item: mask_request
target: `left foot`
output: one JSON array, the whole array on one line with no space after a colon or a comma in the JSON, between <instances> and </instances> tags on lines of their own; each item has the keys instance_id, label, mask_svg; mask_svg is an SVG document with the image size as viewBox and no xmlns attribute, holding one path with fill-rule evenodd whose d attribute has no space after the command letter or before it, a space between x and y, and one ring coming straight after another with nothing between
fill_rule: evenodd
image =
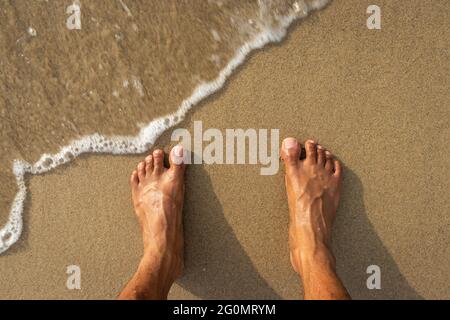
<instances>
[{"instance_id":1,"label":"left foot","mask_svg":"<svg viewBox=\"0 0 450 320\"><path fill-rule=\"evenodd\" d=\"M183 251L184 247L182 221L182 210L184 198L184 176L185 166L182 162L183 150L181 146L175 146L171 151L169 156L170 168L164 168L164 152L158 149L138 164L137 169L133 171L130 181L133 205L141 227L144 245L144 261L152 265L152 270L156 270L163 282L161 286L165 288L170 286L183 271Z\"/></svg>"}]
</instances>

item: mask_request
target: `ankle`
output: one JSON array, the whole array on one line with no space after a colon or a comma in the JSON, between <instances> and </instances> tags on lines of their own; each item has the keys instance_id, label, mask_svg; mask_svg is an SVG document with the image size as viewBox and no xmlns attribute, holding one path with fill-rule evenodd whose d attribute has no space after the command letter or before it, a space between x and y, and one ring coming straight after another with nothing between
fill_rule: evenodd
<instances>
[{"instance_id":1,"label":"ankle","mask_svg":"<svg viewBox=\"0 0 450 320\"><path fill-rule=\"evenodd\" d=\"M140 263L138 267L138 274L142 274L146 277L149 284L154 290L152 293L155 299L166 299L169 291L174 281L175 280L169 267L166 260L164 258L146 253L142 258Z\"/></svg>"},{"instance_id":2,"label":"ankle","mask_svg":"<svg viewBox=\"0 0 450 320\"><path fill-rule=\"evenodd\" d=\"M306 270L316 269L320 268L321 269L325 268L330 270L335 271L336 261L334 256L331 250L325 245L321 245L312 250L310 249L305 250L297 249L291 252L292 257L294 266L298 273L302 274Z\"/></svg>"}]
</instances>

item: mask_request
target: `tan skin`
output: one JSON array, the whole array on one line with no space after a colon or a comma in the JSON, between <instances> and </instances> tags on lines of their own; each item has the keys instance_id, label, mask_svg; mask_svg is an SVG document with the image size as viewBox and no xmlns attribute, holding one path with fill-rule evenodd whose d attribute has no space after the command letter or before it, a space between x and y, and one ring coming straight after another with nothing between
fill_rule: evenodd
<instances>
[{"instance_id":1,"label":"tan skin","mask_svg":"<svg viewBox=\"0 0 450 320\"><path fill-rule=\"evenodd\" d=\"M289 242L291 263L294 269L301 277L304 289L304 299L350 299L349 295L336 273L334 256L331 250L331 232L339 201L342 176L342 168L339 162L333 158L332 154L324 148L311 140L305 141L305 150L306 156L304 160L300 160L301 145L293 138L288 138L283 141L281 153L282 158L285 163L285 182L288 200L290 221L289 226Z\"/></svg>"},{"instance_id":2,"label":"tan skin","mask_svg":"<svg viewBox=\"0 0 450 320\"><path fill-rule=\"evenodd\" d=\"M287 138L282 143L281 156L285 164L285 182L289 207L290 222L289 227L289 241L291 264L302 280L305 299L351 299L336 273L335 267L336 263L330 245L332 227L339 201L342 175L341 164L333 158L332 154L311 140L305 141L306 158L301 160L300 155L302 147L295 138ZM180 162L183 150L176 146L169 154L170 168L165 168L163 164L163 150L156 150L143 161L132 174L130 180L133 204L141 227L144 245L143 256L135 274L120 294L118 299L166 299L171 286L183 270L183 242L182 211L184 196L184 177L185 165Z\"/></svg>"},{"instance_id":3,"label":"tan skin","mask_svg":"<svg viewBox=\"0 0 450 320\"><path fill-rule=\"evenodd\" d=\"M162 150L155 150L152 155L147 156L144 162L140 162L137 168L131 175L130 182L132 193L132 199L136 214L141 227L144 252L136 272L119 296L118 299L151 299L156 300L167 299L167 295L174 281L183 272L183 257L184 249L182 219L182 209L184 198L184 176L185 164L175 164L174 159L176 150L172 149L170 156L170 169L165 168L163 162L164 154Z\"/></svg>"}]
</instances>

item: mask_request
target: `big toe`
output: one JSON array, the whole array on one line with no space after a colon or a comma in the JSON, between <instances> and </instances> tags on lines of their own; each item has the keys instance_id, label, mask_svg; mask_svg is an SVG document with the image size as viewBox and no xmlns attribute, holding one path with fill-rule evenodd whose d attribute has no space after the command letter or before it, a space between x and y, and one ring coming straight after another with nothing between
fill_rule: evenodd
<instances>
[{"instance_id":1,"label":"big toe","mask_svg":"<svg viewBox=\"0 0 450 320\"><path fill-rule=\"evenodd\" d=\"M285 139L284 139L282 144L281 155L282 158L287 168L292 167L296 167L298 164L300 157L301 147L297 140L295 138L289 137Z\"/></svg>"},{"instance_id":2,"label":"big toe","mask_svg":"<svg viewBox=\"0 0 450 320\"><path fill-rule=\"evenodd\" d=\"M184 172L185 164L185 156L186 156L185 152L186 152L184 148L180 145L175 145L170 152L169 158L170 166L170 170L171 170L176 174L181 174Z\"/></svg>"}]
</instances>

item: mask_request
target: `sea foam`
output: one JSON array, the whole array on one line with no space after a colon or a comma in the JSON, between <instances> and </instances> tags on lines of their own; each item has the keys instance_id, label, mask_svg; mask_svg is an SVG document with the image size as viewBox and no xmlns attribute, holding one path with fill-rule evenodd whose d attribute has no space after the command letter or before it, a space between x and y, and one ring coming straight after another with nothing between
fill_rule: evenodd
<instances>
[{"instance_id":1,"label":"sea foam","mask_svg":"<svg viewBox=\"0 0 450 320\"><path fill-rule=\"evenodd\" d=\"M277 26L264 25L264 12L270 8L270 1L258 0L262 25L260 25L261 31L257 33L248 41L238 48L232 58L213 81L203 83L197 86L189 97L182 102L177 111L167 116L154 119L140 130L139 134L135 136L113 136L109 137L98 134L89 135L77 140L72 141L69 145L63 147L55 154L43 154L37 162L31 164L21 160L15 160L13 166L13 172L16 178L18 189L12 204L6 225L0 231L0 253L9 249L20 237L23 226L22 214L27 192L25 181L25 174L42 174L71 161L83 153L124 154L140 154L150 149L161 134L165 131L181 122L189 110L206 97L222 88L228 78L237 67L243 63L250 52L261 48L269 43L281 41L286 34L288 28L295 20L306 17L311 11L323 8L330 0L305 0L295 1L292 6L292 10L285 16L277 17Z\"/></svg>"}]
</instances>

